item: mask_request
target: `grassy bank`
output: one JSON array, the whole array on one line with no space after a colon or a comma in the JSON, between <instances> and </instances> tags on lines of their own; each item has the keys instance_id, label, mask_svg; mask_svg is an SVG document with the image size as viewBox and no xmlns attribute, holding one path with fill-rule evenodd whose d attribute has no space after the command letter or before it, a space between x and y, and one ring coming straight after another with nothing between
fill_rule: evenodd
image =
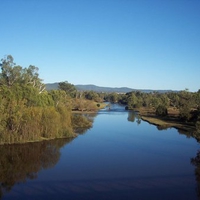
<instances>
[{"instance_id":1,"label":"grassy bank","mask_svg":"<svg viewBox=\"0 0 200 200\"><path fill-rule=\"evenodd\" d=\"M195 131L195 127L193 123L188 123L184 122L179 119L179 112L177 109L171 108L168 109L168 116L164 117L158 116L155 114L155 110L151 108L141 108L137 110L139 113L141 117L141 119L151 124L158 126L160 129L171 128L171 127L176 128L180 130L192 132Z\"/></svg>"}]
</instances>

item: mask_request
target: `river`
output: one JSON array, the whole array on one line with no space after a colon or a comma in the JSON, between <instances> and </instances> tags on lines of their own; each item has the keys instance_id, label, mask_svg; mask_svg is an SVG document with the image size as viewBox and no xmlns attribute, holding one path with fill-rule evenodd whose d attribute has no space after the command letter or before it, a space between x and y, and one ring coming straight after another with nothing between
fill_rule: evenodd
<instances>
[{"instance_id":1,"label":"river","mask_svg":"<svg viewBox=\"0 0 200 200\"><path fill-rule=\"evenodd\" d=\"M72 199L85 199L83 200L93 199L97 200L108 199L137 199L171 199L199 199L200 189L200 177L198 172L200 168L199 143L193 138L180 133L175 129L160 130L155 126L147 123L138 118L136 113L125 111L124 107L114 104L108 109L101 110L97 115L90 116L94 118L93 127L81 134L76 138L72 140L62 139L22 145L8 145L0 147L1 158L0 161L0 177L1 187L0 193L1 199Z\"/></svg>"}]
</instances>

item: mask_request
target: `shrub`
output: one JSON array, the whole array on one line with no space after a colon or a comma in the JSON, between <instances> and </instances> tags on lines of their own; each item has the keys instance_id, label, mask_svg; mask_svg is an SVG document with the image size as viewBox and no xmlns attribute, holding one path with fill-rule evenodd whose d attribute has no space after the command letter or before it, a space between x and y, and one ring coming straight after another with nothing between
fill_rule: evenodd
<instances>
[{"instance_id":1,"label":"shrub","mask_svg":"<svg viewBox=\"0 0 200 200\"><path fill-rule=\"evenodd\" d=\"M168 114L168 112L166 106L162 105L159 105L156 109L156 115L161 116L167 116Z\"/></svg>"}]
</instances>

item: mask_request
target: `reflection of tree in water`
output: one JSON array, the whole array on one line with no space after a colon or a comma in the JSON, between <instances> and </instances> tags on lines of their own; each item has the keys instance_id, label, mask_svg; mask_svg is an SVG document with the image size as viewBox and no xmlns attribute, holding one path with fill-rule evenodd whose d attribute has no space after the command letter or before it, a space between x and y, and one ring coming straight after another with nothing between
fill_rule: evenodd
<instances>
[{"instance_id":1,"label":"reflection of tree in water","mask_svg":"<svg viewBox=\"0 0 200 200\"><path fill-rule=\"evenodd\" d=\"M130 122L134 122L135 120L135 113L133 112L128 112L128 116L127 120Z\"/></svg>"},{"instance_id":2,"label":"reflection of tree in water","mask_svg":"<svg viewBox=\"0 0 200 200\"><path fill-rule=\"evenodd\" d=\"M196 157L195 158L191 158L191 162L196 168L195 169L195 173L197 184L197 193L199 198L200 196L200 151L198 151Z\"/></svg>"},{"instance_id":3,"label":"reflection of tree in water","mask_svg":"<svg viewBox=\"0 0 200 200\"><path fill-rule=\"evenodd\" d=\"M181 134L186 135L187 138L193 137L193 132L191 132L187 130L182 129L178 129L178 133Z\"/></svg>"},{"instance_id":4,"label":"reflection of tree in water","mask_svg":"<svg viewBox=\"0 0 200 200\"><path fill-rule=\"evenodd\" d=\"M162 126L158 126L160 125L156 126L157 128L157 130L162 131L162 130L166 130L170 127Z\"/></svg>"},{"instance_id":5,"label":"reflection of tree in water","mask_svg":"<svg viewBox=\"0 0 200 200\"><path fill-rule=\"evenodd\" d=\"M133 112L129 111L131 112L128 112L128 116L127 120L130 122L135 122L135 119L137 119L136 122L138 125L141 123L141 119L140 115L139 115L135 112L131 111Z\"/></svg>"},{"instance_id":6,"label":"reflection of tree in water","mask_svg":"<svg viewBox=\"0 0 200 200\"><path fill-rule=\"evenodd\" d=\"M33 179L37 178L37 174L40 170L49 168L54 166L58 161L60 157L60 148L73 139L61 139L57 140L54 140L35 143L24 144L18 145L8 145L0 146L0 156L1 154L0 161L0 199L5 191L10 191L15 184L20 182L24 182L28 179Z\"/></svg>"},{"instance_id":7,"label":"reflection of tree in water","mask_svg":"<svg viewBox=\"0 0 200 200\"><path fill-rule=\"evenodd\" d=\"M136 121L139 126L141 122L141 117L139 116L138 116Z\"/></svg>"}]
</instances>

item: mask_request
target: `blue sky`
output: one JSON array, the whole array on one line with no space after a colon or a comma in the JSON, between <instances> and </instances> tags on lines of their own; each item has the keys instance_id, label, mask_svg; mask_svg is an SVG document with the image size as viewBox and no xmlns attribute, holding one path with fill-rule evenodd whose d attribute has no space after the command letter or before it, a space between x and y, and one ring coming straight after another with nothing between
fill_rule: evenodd
<instances>
[{"instance_id":1,"label":"blue sky","mask_svg":"<svg viewBox=\"0 0 200 200\"><path fill-rule=\"evenodd\" d=\"M200 87L200 0L16 0L0 0L1 10L0 25L1 23L0 34L0 57L10 54L14 57L16 63L26 68L31 64L38 67L40 76L44 83L49 83L67 81L73 84L94 84L99 86L120 87L129 87L137 89L164 89L183 90L187 88L191 91L197 91Z\"/></svg>"}]
</instances>

